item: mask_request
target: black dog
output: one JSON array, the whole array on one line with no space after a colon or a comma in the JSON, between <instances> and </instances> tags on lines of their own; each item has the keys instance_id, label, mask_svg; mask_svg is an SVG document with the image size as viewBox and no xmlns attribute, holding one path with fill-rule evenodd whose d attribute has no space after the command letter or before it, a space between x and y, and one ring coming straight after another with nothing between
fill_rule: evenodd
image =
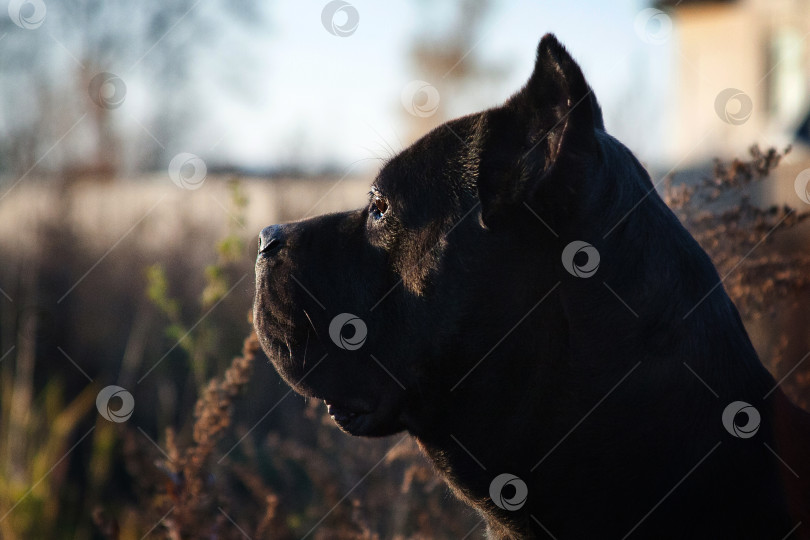
<instances>
[{"instance_id":1,"label":"black dog","mask_svg":"<svg viewBox=\"0 0 810 540\"><path fill-rule=\"evenodd\" d=\"M335 422L350 435L379 436L406 430L413 435L458 496L483 514L494 538L806 538L810 527L810 423L808 415L791 405L759 360L709 258L656 194L648 175L629 150L605 132L599 106L579 67L553 36L541 40L534 71L527 85L500 107L458 119L437 128L386 164L375 179L367 208L266 228L261 233L256 272L255 323L263 348L286 381L301 394L324 399Z\"/></svg>"}]
</instances>

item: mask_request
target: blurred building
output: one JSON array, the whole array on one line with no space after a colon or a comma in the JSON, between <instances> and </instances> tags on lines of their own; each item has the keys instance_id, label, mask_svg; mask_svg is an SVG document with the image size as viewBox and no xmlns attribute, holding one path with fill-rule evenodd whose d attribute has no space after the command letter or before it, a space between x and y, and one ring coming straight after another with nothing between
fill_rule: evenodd
<instances>
[{"instance_id":1,"label":"blurred building","mask_svg":"<svg viewBox=\"0 0 810 540\"><path fill-rule=\"evenodd\" d=\"M756 142L764 146L790 144L800 133L806 145L810 140L808 115L810 100L810 0L664 0L656 6L671 15L673 25L672 46L674 70L670 100L671 108L664 113L668 116L667 162L684 165L704 163L714 157L742 156L750 145Z\"/></svg>"}]
</instances>

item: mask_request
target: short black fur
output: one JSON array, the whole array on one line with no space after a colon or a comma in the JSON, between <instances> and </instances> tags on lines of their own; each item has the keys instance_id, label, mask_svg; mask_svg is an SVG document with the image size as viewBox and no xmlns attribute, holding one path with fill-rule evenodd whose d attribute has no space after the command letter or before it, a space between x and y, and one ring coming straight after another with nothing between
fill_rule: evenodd
<instances>
[{"instance_id":1,"label":"short black fur","mask_svg":"<svg viewBox=\"0 0 810 540\"><path fill-rule=\"evenodd\" d=\"M484 515L492 538L785 538L809 538L810 423L807 414L791 405L761 364L709 258L656 194L648 175L629 150L605 132L600 108L579 67L556 38L547 34L539 44L534 72L525 87L501 106L443 124L387 163L378 175L370 206L266 229L257 263L254 320L263 348L282 376L300 393L326 400L340 428L355 435L376 436L407 430L412 434L457 495ZM752 404L762 416L758 433L749 439L733 437L720 422L725 407L736 400ZM560 262L564 247L576 239L590 243L600 254L600 266L592 278L575 277ZM490 497L490 482L503 472L525 481L529 492L524 506L508 511ZM367 327L367 339L357 349L342 347L329 336L330 323L341 312L356 315Z\"/></svg>"}]
</instances>

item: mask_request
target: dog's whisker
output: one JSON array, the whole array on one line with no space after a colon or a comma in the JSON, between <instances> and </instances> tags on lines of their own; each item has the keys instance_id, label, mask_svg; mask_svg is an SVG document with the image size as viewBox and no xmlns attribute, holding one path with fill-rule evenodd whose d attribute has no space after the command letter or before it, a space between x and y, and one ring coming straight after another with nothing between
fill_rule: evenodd
<instances>
[{"instance_id":1,"label":"dog's whisker","mask_svg":"<svg viewBox=\"0 0 810 540\"><path fill-rule=\"evenodd\" d=\"M305 316L313 330L315 334L318 341L322 343L318 332L309 314L306 310L302 310Z\"/></svg>"},{"instance_id":2,"label":"dog's whisker","mask_svg":"<svg viewBox=\"0 0 810 540\"><path fill-rule=\"evenodd\" d=\"M380 145L387 151L389 155L389 159L394 157L397 153L384 137L370 124L366 122L366 124L380 139L384 144Z\"/></svg>"},{"instance_id":3,"label":"dog's whisker","mask_svg":"<svg viewBox=\"0 0 810 540\"><path fill-rule=\"evenodd\" d=\"M307 352L310 333L311 332L307 331L307 335L305 343L304 353L303 354L302 366L305 368L306 366Z\"/></svg>"}]
</instances>

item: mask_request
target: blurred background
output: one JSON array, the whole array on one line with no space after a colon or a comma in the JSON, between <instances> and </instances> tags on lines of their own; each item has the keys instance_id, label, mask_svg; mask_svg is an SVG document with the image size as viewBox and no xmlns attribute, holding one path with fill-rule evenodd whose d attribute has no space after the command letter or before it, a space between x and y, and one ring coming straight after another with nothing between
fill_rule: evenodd
<instances>
[{"instance_id":1,"label":"blurred background","mask_svg":"<svg viewBox=\"0 0 810 540\"><path fill-rule=\"evenodd\" d=\"M579 61L603 107L607 129L638 155L664 198L714 259L764 362L788 394L807 409L810 400L808 312L810 164L810 0L547 2L472 0L449 1L283 0L264 4L238 0L10 0L0 15L0 538L482 538L482 520L455 500L408 438L352 439L339 432L320 405L290 393L249 337L256 235L264 225L360 206L380 163L447 119L499 104L519 89L531 73L535 49L542 34L553 31Z\"/></svg>"}]
</instances>

